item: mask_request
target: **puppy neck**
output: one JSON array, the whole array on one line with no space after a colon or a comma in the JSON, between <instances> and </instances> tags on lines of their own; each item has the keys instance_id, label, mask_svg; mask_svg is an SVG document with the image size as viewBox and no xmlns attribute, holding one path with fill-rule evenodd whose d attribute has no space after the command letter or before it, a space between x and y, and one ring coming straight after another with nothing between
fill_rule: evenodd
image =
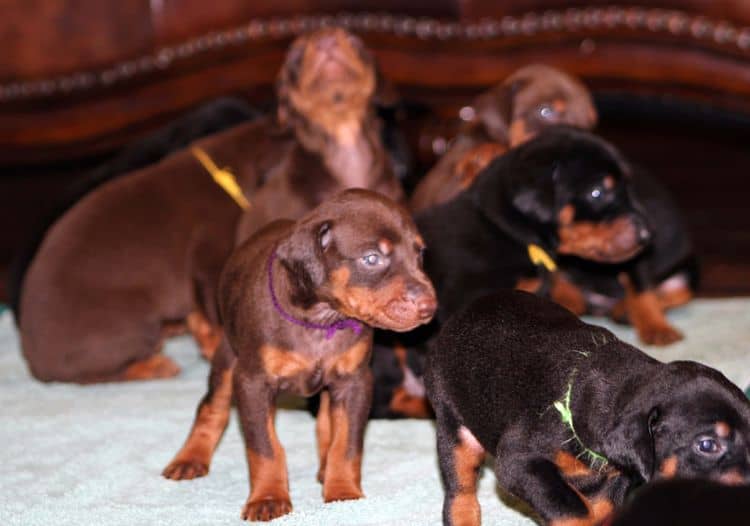
<instances>
[{"instance_id":1,"label":"puppy neck","mask_svg":"<svg viewBox=\"0 0 750 526\"><path fill-rule=\"evenodd\" d=\"M295 282L294 270L283 264L276 257L273 252L268 261L268 270L267 275L269 295L275 311L273 315L282 318L284 323L290 323L311 330L318 330L325 331L328 339L339 330L351 329L355 334L359 335L363 327L361 322L348 318L332 307L329 303L318 298L306 291L300 292Z\"/></svg>"},{"instance_id":2,"label":"puppy neck","mask_svg":"<svg viewBox=\"0 0 750 526\"><path fill-rule=\"evenodd\" d=\"M301 118L295 119L294 131L297 138L307 152L319 155L323 163L337 183L343 187L373 188L384 173L384 149L379 136L380 124L374 114L370 110L359 118L351 118L340 123L334 128L324 128Z\"/></svg>"}]
</instances>

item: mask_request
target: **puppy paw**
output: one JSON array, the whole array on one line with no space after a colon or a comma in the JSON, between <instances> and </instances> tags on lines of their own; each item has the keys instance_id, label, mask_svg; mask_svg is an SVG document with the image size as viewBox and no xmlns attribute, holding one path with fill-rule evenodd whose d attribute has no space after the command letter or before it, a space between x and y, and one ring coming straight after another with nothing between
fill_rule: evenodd
<instances>
[{"instance_id":1,"label":"puppy paw","mask_svg":"<svg viewBox=\"0 0 750 526\"><path fill-rule=\"evenodd\" d=\"M324 486L323 496L326 503L335 501L354 500L360 499L364 497L362 490L351 483L346 482L344 483L337 483L329 483Z\"/></svg>"},{"instance_id":2,"label":"puppy paw","mask_svg":"<svg viewBox=\"0 0 750 526\"><path fill-rule=\"evenodd\" d=\"M176 460L172 462L163 470L162 475L166 478L174 480L187 480L205 476L208 474L209 468L208 464L202 462L191 460Z\"/></svg>"},{"instance_id":3,"label":"puppy paw","mask_svg":"<svg viewBox=\"0 0 750 526\"><path fill-rule=\"evenodd\" d=\"M269 521L287 514L292 511L292 506L290 500L286 499L278 499L270 498L261 500L249 501L247 502L242 512L242 519L250 521Z\"/></svg>"},{"instance_id":4,"label":"puppy paw","mask_svg":"<svg viewBox=\"0 0 750 526\"><path fill-rule=\"evenodd\" d=\"M664 346L674 343L683 339L684 335L676 329L668 325L664 326L660 326L644 327L639 330L639 336L642 342L649 345Z\"/></svg>"},{"instance_id":5,"label":"puppy paw","mask_svg":"<svg viewBox=\"0 0 750 526\"><path fill-rule=\"evenodd\" d=\"M128 381L135 380L145 380L169 378L176 376L180 371L180 367L169 357L159 353L143 360L135 362L128 366L123 375L123 379Z\"/></svg>"}]
</instances>

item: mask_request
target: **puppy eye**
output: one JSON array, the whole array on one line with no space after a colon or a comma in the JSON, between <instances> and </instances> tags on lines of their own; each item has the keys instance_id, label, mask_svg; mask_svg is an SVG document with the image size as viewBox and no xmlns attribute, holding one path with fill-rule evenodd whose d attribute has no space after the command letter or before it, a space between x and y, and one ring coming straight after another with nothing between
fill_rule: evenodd
<instances>
[{"instance_id":1,"label":"puppy eye","mask_svg":"<svg viewBox=\"0 0 750 526\"><path fill-rule=\"evenodd\" d=\"M590 194L593 199L598 199L602 194L602 190L599 188L594 188L591 192Z\"/></svg>"},{"instance_id":2,"label":"puppy eye","mask_svg":"<svg viewBox=\"0 0 750 526\"><path fill-rule=\"evenodd\" d=\"M381 258L379 254L375 253L369 253L362 257L363 263L368 266L373 267L377 265L381 262Z\"/></svg>"},{"instance_id":3,"label":"puppy eye","mask_svg":"<svg viewBox=\"0 0 750 526\"><path fill-rule=\"evenodd\" d=\"M701 437L696 441L695 446L698 452L704 455L712 456L716 456L723 453L723 446L717 441L711 437Z\"/></svg>"},{"instance_id":4,"label":"puppy eye","mask_svg":"<svg viewBox=\"0 0 750 526\"><path fill-rule=\"evenodd\" d=\"M538 112L541 117L546 120L550 120L554 119L559 115L556 109L550 105L544 104L538 108Z\"/></svg>"}]
</instances>

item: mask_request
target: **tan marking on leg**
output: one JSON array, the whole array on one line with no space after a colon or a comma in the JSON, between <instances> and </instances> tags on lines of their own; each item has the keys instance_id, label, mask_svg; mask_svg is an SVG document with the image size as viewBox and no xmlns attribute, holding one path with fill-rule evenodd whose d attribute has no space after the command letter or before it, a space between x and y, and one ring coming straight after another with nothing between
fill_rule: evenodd
<instances>
[{"instance_id":1,"label":"tan marking on leg","mask_svg":"<svg viewBox=\"0 0 750 526\"><path fill-rule=\"evenodd\" d=\"M169 465L161 473L167 478L175 480L182 480L205 476L208 472L213 454L227 425L230 413L233 389L232 384L232 368L222 372L221 382L216 387L209 404L201 405L190 433L183 446Z\"/></svg>"},{"instance_id":2,"label":"tan marking on leg","mask_svg":"<svg viewBox=\"0 0 750 526\"><path fill-rule=\"evenodd\" d=\"M659 345L667 345L682 339L683 335L669 324L661 307L654 291L648 290L639 293L635 291L628 277L624 274L619 277L626 291L625 300L625 306L630 323L634 326L641 340L646 344Z\"/></svg>"},{"instance_id":3,"label":"tan marking on leg","mask_svg":"<svg viewBox=\"0 0 750 526\"><path fill-rule=\"evenodd\" d=\"M457 477L458 491L451 503L450 511L451 521L454 526L472 526L481 524L481 512L476 493L478 473L484 459L485 452L480 443L467 428L462 426L458 433L459 442L454 449L454 467Z\"/></svg>"},{"instance_id":4,"label":"tan marking on leg","mask_svg":"<svg viewBox=\"0 0 750 526\"><path fill-rule=\"evenodd\" d=\"M259 351L264 370L273 378L286 377L291 377L303 374L312 368L312 364L308 359L296 352L286 350L266 344L261 347Z\"/></svg>"},{"instance_id":5,"label":"tan marking on leg","mask_svg":"<svg viewBox=\"0 0 750 526\"><path fill-rule=\"evenodd\" d=\"M169 357L159 352L145 359L130 364L122 373L120 379L125 381L148 380L175 377L180 371L179 366Z\"/></svg>"},{"instance_id":6,"label":"tan marking on leg","mask_svg":"<svg viewBox=\"0 0 750 526\"><path fill-rule=\"evenodd\" d=\"M202 313L195 311L188 315L187 320L187 326L189 330L198 344L203 357L210 361L220 345L223 334L221 327L211 324L208 320Z\"/></svg>"},{"instance_id":7,"label":"tan marking on leg","mask_svg":"<svg viewBox=\"0 0 750 526\"><path fill-rule=\"evenodd\" d=\"M246 520L267 521L291 512L292 508L289 492L289 488L285 454L276 434L273 420L275 413L272 409L266 422L268 436L272 452L271 457L264 456L248 448L246 452L250 474L250 483L251 491L242 513L242 518Z\"/></svg>"},{"instance_id":8,"label":"tan marking on leg","mask_svg":"<svg viewBox=\"0 0 750 526\"><path fill-rule=\"evenodd\" d=\"M515 285L515 289L531 293L536 293L540 289L542 285L542 281L538 278L520 278Z\"/></svg>"},{"instance_id":9,"label":"tan marking on leg","mask_svg":"<svg viewBox=\"0 0 750 526\"><path fill-rule=\"evenodd\" d=\"M560 450L556 453L554 461L561 473L565 477L577 477L590 475L592 473L590 468L584 463L568 452Z\"/></svg>"},{"instance_id":10,"label":"tan marking on leg","mask_svg":"<svg viewBox=\"0 0 750 526\"><path fill-rule=\"evenodd\" d=\"M551 299L560 305L566 308L573 313L579 316L587 313L587 304L584 296L582 292L578 287L568 280L565 276L558 272L554 274L552 289L550 290Z\"/></svg>"},{"instance_id":11,"label":"tan marking on leg","mask_svg":"<svg viewBox=\"0 0 750 526\"><path fill-rule=\"evenodd\" d=\"M549 524L551 526L594 526L598 525L612 513L614 509L613 503L607 499L597 499L589 501L581 496L589 511L586 517L571 517L552 520Z\"/></svg>"},{"instance_id":12,"label":"tan marking on leg","mask_svg":"<svg viewBox=\"0 0 750 526\"><path fill-rule=\"evenodd\" d=\"M662 310L666 310L687 304L689 302L693 299L694 293L687 286L671 289L666 289L657 288L656 295L659 303Z\"/></svg>"},{"instance_id":13,"label":"tan marking on leg","mask_svg":"<svg viewBox=\"0 0 750 526\"><path fill-rule=\"evenodd\" d=\"M361 455L357 454L353 456L348 455L349 429L350 422L344 407L338 406L331 409L331 423L332 435L331 442L327 457L323 486L323 496L325 502L358 499L364 497L361 487Z\"/></svg>"},{"instance_id":14,"label":"tan marking on leg","mask_svg":"<svg viewBox=\"0 0 750 526\"><path fill-rule=\"evenodd\" d=\"M661 477L667 479L672 478L676 475L678 467L678 460L676 456L670 456L663 461L659 469L659 473Z\"/></svg>"},{"instance_id":15,"label":"tan marking on leg","mask_svg":"<svg viewBox=\"0 0 750 526\"><path fill-rule=\"evenodd\" d=\"M326 461L331 441L331 430L330 399L330 393L326 390L321 392L320 397L320 404L316 420L316 433L319 462L319 469L317 475L317 480L323 484L326 467Z\"/></svg>"},{"instance_id":16,"label":"tan marking on leg","mask_svg":"<svg viewBox=\"0 0 750 526\"><path fill-rule=\"evenodd\" d=\"M425 397L415 396L408 393L404 387L400 386L395 388L389 406L390 411L394 412L409 418L427 419L433 416L432 408L428 401Z\"/></svg>"}]
</instances>

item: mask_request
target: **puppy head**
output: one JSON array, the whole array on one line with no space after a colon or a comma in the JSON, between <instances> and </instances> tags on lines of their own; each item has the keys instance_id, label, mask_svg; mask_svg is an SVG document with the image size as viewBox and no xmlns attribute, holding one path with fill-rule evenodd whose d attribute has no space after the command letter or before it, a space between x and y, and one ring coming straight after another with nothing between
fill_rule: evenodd
<instances>
[{"instance_id":1,"label":"puppy head","mask_svg":"<svg viewBox=\"0 0 750 526\"><path fill-rule=\"evenodd\" d=\"M277 84L277 94L279 102L278 117L283 125L298 126L303 123L323 131L326 135L340 142L348 139L358 130L367 113L375 90L376 80L374 60L359 38L340 28L326 28L299 37L293 42L280 72Z\"/></svg>"},{"instance_id":2,"label":"puppy head","mask_svg":"<svg viewBox=\"0 0 750 526\"><path fill-rule=\"evenodd\" d=\"M512 147L520 144L534 137L543 129L552 125L565 124L585 129L592 129L597 123L597 113L590 94L584 85L574 77L551 67L539 64L534 64L522 68L510 75L504 82L479 96L474 103L475 119L482 123L490 137Z\"/></svg>"},{"instance_id":3,"label":"puppy head","mask_svg":"<svg viewBox=\"0 0 750 526\"><path fill-rule=\"evenodd\" d=\"M541 243L556 249L558 253L572 255L599 262L620 262L632 258L650 241L651 233L639 205L631 195L628 167L614 147L588 132L564 126L556 126L545 130L534 139L516 148L497 160L481 174L472 189L482 211L526 243Z\"/></svg>"},{"instance_id":4,"label":"puppy head","mask_svg":"<svg viewBox=\"0 0 750 526\"><path fill-rule=\"evenodd\" d=\"M277 253L291 277L296 290L293 301L306 308L316 302L324 302L348 317L356 318L371 326L396 331L407 331L431 320L437 305L434 288L422 269L422 255L424 243L407 211L392 201L376 193L364 190L347 190L322 204L299 222L292 236L279 246Z\"/></svg>"},{"instance_id":5,"label":"puppy head","mask_svg":"<svg viewBox=\"0 0 750 526\"><path fill-rule=\"evenodd\" d=\"M750 403L741 391L716 370L693 362L671 362L663 376L655 381L655 385L639 410L624 418L618 431L629 448L632 463L637 466L640 476L646 481L653 479L684 478L710 479L725 484L750 484Z\"/></svg>"}]
</instances>

